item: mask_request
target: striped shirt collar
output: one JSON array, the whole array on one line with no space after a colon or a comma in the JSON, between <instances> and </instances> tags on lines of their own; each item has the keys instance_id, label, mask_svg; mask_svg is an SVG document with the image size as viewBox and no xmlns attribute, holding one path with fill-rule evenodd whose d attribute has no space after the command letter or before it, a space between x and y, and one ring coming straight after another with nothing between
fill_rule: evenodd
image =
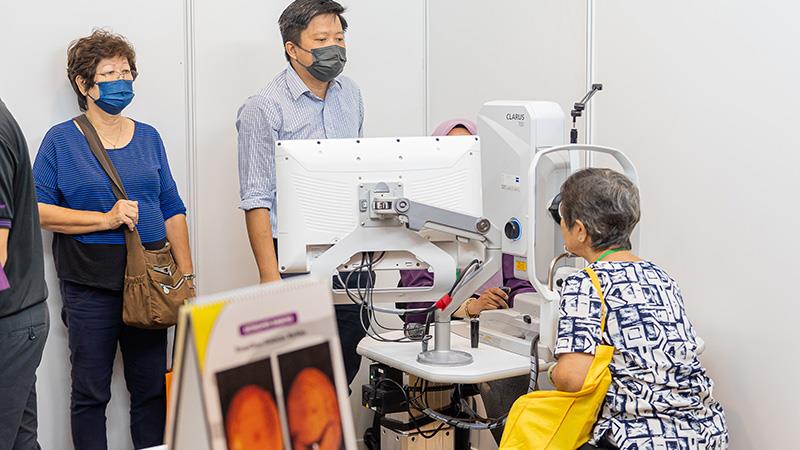
<instances>
[{"instance_id":1,"label":"striped shirt collar","mask_svg":"<svg viewBox=\"0 0 800 450\"><path fill-rule=\"evenodd\" d=\"M315 98L317 98L299 76L290 63L286 70L286 80L289 91L295 101L296 100L305 93L308 93ZM341 82L337 76L329 83L329 91L333 87L341 88Z\"/></svg>"}]
</instances>

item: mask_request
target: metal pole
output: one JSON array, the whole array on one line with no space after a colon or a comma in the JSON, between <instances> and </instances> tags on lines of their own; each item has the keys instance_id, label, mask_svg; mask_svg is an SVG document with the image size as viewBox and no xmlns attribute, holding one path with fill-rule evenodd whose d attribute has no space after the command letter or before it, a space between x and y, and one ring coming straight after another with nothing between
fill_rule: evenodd
<instances>
[{"instance_id":1,"label":"metal pole","mask_svg":"<svg viewBox=\"0 0 800 450\"><path fill-rule=\"evenodd\" d=\"M434 340L435 338L434 346L435 351L447 351L451 350L451 323L448 319L448 321L436 321L434 324Z\"/></svg>"},{"instance_id":2,"label":"metal pole","mask_svg":"<svg viewBox=\"0 0 800 450\"><path fill-rule=\"evenodd\" d=\"M194 257L193 265L196 274L202 281L201 264L199 256L200 236L198 188L197 133L196 106L196 62L195 37L196 29L195 4L194 0L185 0L183 4L184 11L184 56L185 98L186 118L185 122L187 161L188 204L190 213L189 220L190 242Z\"/></svg>"},{"instance_id":3,"label":"metal pole","mask_svg":"<svg viewBox=\"0 0 800 450\"><path fill-rule=\"evenodd\" d=\"M430 123L430 7L429 0L424 0L423 5L424 10L423 14L424 24L423 31L424 35L423 42L423 84L424 82L423 95L424 106L422 135L428 135Z\"/></svg>"},{"instance_id":4,"label":"metal pole","mask_svg":"<svg viewBox=\"0 0 800 450\"><path fill-rule=\"evenodd\" d=\"M587 91L590 91L594 82L594 34L595 12L595 4L594 0L587 0L586 19L586 81ZM590 146L593 141L592 130L593 132L593 107L589 104L586 105L585 136L585 143ZM586 167L593 167L593 156L591 152L587 151L585 155Z\"/></svg>"}]
</instances>

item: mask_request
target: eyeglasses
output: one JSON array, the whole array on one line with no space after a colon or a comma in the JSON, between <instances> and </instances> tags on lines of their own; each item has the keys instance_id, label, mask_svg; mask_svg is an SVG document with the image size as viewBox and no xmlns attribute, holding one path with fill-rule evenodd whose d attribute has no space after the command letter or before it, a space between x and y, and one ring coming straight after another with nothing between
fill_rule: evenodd
<instances>
[{"instance_id":1,"label":"eyeglasses","mask_svg":"<svg viewBox=\"0 0 800 450\"><path fill-rule=\"evenodd\" d=\"M137 71L128 69L125 69L121 71L114 70L95 74L102 81L111 81L123 79L124 80L135 80L138 75Z\"/></svg>"}]
</instances>

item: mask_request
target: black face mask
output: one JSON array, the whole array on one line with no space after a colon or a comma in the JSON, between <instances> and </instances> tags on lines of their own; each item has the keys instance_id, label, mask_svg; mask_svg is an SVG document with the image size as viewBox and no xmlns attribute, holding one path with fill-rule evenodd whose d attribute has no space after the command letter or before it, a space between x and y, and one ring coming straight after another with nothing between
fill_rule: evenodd
<instances>
[{"instance_id":1,"label":"black face mask","mask_svg":"<svg viewBox=\"0 0 800 450\"><path fill-rule=\"evenodd\" d=\"M307 50L295 44L296 47L312 55L313 57L313 63L309 66L304 66L313 77L323 82L328 82L334 79L343 71L346 61L346 52L345 48L337 45L332 45L324 47Z\"/></svg>"}]
</instances>

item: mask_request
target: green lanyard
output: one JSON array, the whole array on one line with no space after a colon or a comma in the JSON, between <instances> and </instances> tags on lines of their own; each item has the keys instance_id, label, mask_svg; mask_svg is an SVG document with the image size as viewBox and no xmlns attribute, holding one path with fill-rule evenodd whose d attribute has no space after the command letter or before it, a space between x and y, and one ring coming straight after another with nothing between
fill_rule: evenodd
<instances>
[{"instance_id":1,"label":"green lanyard","mask_svg":"<svg viewBox=\"0 0 800 450\"><path fill-rule=\"evenodd\" d=\"M606 257L614 253L624 250L625 249L620 248L616 248L614 249L610 249L601 254L596 260L595 262L598 262L602 260Z\"/></svg>"}]
</instances>

